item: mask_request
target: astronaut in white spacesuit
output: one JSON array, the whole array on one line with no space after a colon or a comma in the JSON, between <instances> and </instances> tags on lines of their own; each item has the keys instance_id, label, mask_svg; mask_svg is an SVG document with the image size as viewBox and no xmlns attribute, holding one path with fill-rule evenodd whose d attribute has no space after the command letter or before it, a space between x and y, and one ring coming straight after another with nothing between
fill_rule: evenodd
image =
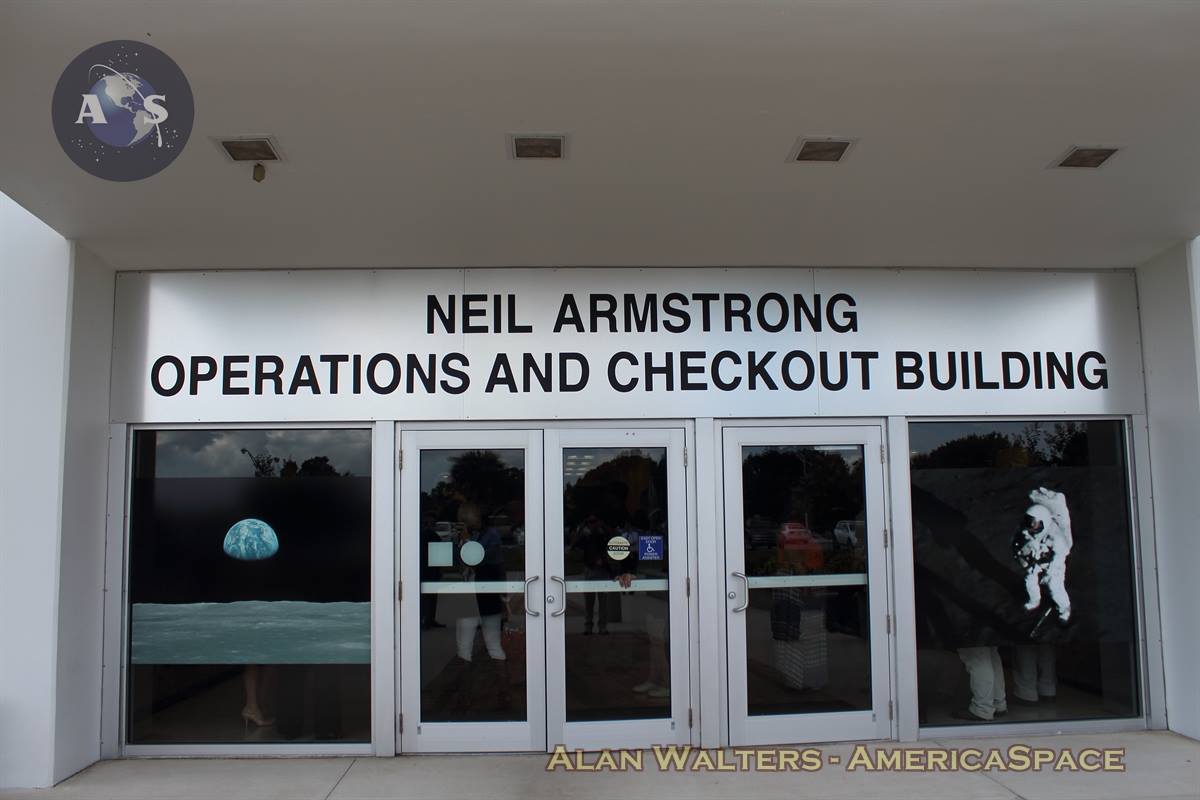
<instances>
[{"instance_id":1,"label":"astronaut in white spacesuit","mask_svg":"<svg viewBox=\"0 0 1200 800\"><path fill-rule=\"evenodd\" d=\"M1065 495L1039 486L1028 495L1033 503L1027 510L1023 527L1013 542L1014 556L1025 572L1025 586L1028 598L1023 608L1032 611L1042 606L1043 586L1047 588L1062 622L1067 622L1071 614L1071 602L1065 586L1066 561L1073 544L1070 518Z\"/></svg>"}]
</instances>

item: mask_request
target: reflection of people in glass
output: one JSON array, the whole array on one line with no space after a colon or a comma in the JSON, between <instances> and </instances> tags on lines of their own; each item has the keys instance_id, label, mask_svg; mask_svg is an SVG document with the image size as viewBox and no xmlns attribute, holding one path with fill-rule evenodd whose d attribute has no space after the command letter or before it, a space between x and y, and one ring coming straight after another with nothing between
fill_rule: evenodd
<instances>
[{"instance_id":1,"label":"reflection of people in glass","mask_svg":"<svg viewBox=\"0 0 1200 800\"><path fill-rule=\"evenodd\" d=\"M1122 420L1048 421L1017 422L923 422L910 425L914 518L926 521L931 531L914 528L918 622L927 622L927 635L919 640L921 704L931 717L939 716L953 688L954 668L936 650L954 646L999 645L1008 670L1008 704L1022 719L1082 719L1138 715L1137 640L1131 558L1127 431ZM963 521L938 524L931 499L960 511ZM1070 702L1070 710L1044 707L1061 695ZM977 623L979 636L959 621L960 611ZM1016 707L1035 704L1040 708L1034 715Z\"/></svg>"},{"instance_id":2,"label":"reflection of people in glass","mask_svg":"<svg viewBox=\"0 0 1200 800\"><path fill-rule=\"evenodd\" d=\"M506 604L502 595L493 591L475 593L478 616L460 617L456 623L456 640L458 657L465 661L471 662L476 630L481 628L485 646L490 657L497 661L505 661L506 657L501 641L501 630ZM460 532L458 542L460 558L466 544L476 542L483 550L482 560L471 564L464 559L464 575L472 575L476 582L503 581L505 576L500 534L493 525L483 531L479 507L471 503L465 503L459 507L459 520L465 528Z\"/></svg>"},{"instance_id":3,"label":"reflection of people in glass","mask_svg":"<svg viewBox=\"0 0 1200 800\"><path fill-rule=\"evenodd\" d=\"M592 514L576 532L575 545L582 551L585 580L607 580L613 576L607 552L607 542L609 533L602 521ZM594 592L586 592L585 600L584 635L591 635L593 631L593 620L595 607L599 604L598 619L598 632L603 635L608 635L608 597Z\"/></svg>"},{"instance_id":4,"label":"reflection of people in glass","mask_svg":"<svg viewBox=\"0 0 1200 800\"><path fill-rule=\"evenodd\" d=\"M990 721L1007 713L1007 704L1003 664L997 647L992 646L958 647L958 654L968 673L971 693L971 700L966 710L957 710L952 714L955 718L973 721Z\"/></svg>"},{"instance_id":5,"label":"reflection of people in glass","mask_svg":"<svg viewBox=\"0 0 1200 800\"><path fill-rule=\"evenodd\" d=\"M252 724L259 728L274 724L275 720L266 716L263 711L260 700L266 693L266 686L273 671L270 667L257 664L246 664L243 673L243 678L245 702L241 713L246 729Z\"/></svg>"},{"instance_id":6,"label":"reflection of people in glass","mask_svg":"<svg viewBox=\"0 0 1200 800\"><path fill-rule=\"evenodd\" d=\"M432 514L426 513L421 516L420 527L420 578L422 582L433 582L439 580L442 572L441 568L430 565L430 544L442 542L436 531L436 521ZM423 593L420 597L420 606L421 626L422 630L428 630L434 628L445 628L444 624L437 622L436 617L439 595L433 592Z\"/></svg>"},{"instance_id":7,"label":"reflection of people in glass","mask_svg":"<svg viewBox=\"0 0 1200 800\"><path fill-rule=\"evenodd\" d=\"M632 691L656 699L668 698L670 694L670 680L667 644L669 610L660 598L660 593L643 592L634 599L645 609L643 625L648 637L647 672L646 680L632 687ZM644 513L639 513L637 524L620 532L630 541L630 555L616 566L620 573L613 579L624 589L629 589L640 572L653 571L653 567L641 561L639 540L648 527ZM665 531L660 529L658 533L665 543ZM660 560L666 553L660 553Z\"/></svg>"},{"instance_id":8,"label":"reflection of people in glass","mask_svg":"<svg viewBox=\"0 0 1200 800\"><path fill-rule=\"evenodd\" d=\"M918 560L917 602L919 638L930 638L954 649L966 669L970 690L969 704L952 712L953 718L976 722L990 721L1008 712L1004 671L998 648L1003 642L1005 632L996 616L996 609L987 607L980 601L981 589L1006 591L1013 574L997 561L971 532L968 518L960 511L939 500L932 494L914 486L912 491L914 539ZM940 574L930 571L931 561L940 568Z\"/></svg>"},{"instance_id":9,"label":"reflection of people in glass","mask_svg":"<svg viewBox=\"0 0 1200 800\"><path fill-rule=\"evenodd\" d=\"M1036 705L1040 703L1054 703L1057 695L1056 650L1054 645L1047 643L1040 643L1036 645L1019 645L1014 648L1013 668L1012 672L1014 701L1020 705Z\"/></svg>"}]
</instances>

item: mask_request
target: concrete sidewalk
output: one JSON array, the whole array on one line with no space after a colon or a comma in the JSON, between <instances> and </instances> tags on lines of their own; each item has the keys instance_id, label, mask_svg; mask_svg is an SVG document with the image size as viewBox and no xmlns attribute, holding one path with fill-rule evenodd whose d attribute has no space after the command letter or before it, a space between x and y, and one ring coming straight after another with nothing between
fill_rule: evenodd
<instances>
[{"instance_id":1,"label":"concrete sidewalk","mask_svg":"<svg viewBox=\"0 0 1200 800\"><path fill-rule=\"evenodd\" d=\"M1168 798L1200 799L1200 743L1170 733L1143 732L1124 734L1047 736L940 740L902 747L940 747L1007 748L1011 743L1048 748L1125 748L1125 773L1009 772L847 772L845 768L827 766L816 772L661 772L648 752L643 772L546 772L546 755L454 756L418 756L394 758L182 759L147 759L100 762L49 790L0 792L0 798L70 798L74 800L176 800L274 798L290 800L379 800L385 798L488 800L503 798L728 798L732 800L866 798L959 800L963 799L1164 800ZM821 746L826 761L838 755L846 765L854 745ZM902 746L884 743L873 748Z\"/></svg>"}]
</instances>

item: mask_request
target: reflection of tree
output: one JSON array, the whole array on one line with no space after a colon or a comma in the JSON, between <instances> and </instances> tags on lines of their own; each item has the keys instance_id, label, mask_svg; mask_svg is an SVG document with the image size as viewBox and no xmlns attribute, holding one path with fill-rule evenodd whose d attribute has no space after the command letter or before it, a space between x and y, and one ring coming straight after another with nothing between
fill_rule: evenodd
<instances>
[{"instance_id":1,"label":"reflection of tree","mask_svg":"<svg viewBox=\"0 0 1200 800\"><path fill-rule=\"evenodd\" d=\"M1083 426L1075 422L1056 422L1051 427L1039 422L1030 422L1020 430L1010 434L994 431L984 434L971 434L948 441L928 452L913 457L912 464L913 469L1045 466L1060 466L1088 462L1087 436Z\"/></svg>"},{"instance_id":2,"label":"reflection of tree","mask_svg":"<svg viewBox=\"0 0 1200 800\"><path fill-rule=\"evenodd\" d=\"M461 452L452 459L448 479L444 479L427 492L422 493L422 515L431 514L436 521L456 521L459 505L471 503L479 507L485 519L499 513L507 513L518 523L523 523L524 473L523 467L506 465L495 451L474 450Z\"/></svg>"},{"instance_id":3,"label":"reflection of tree","mask_svg":"<svg viewBox=\"0 0 1200 800\"><path fill-rule=\"evenodd\" d=\"M243 447L240 452L249 458L254 468L254 478L269 478L277 476L276 467L282 463L282 467L278 470L278 477L284 478L305 477L336 477L340 475L330 462L329 456L316 456L309 458L298 464L291 458L285 460L266 452L262 453L253 453ZM352 474L348 471L342 474L348 477Z\"/></svg>"},{"instance_id":4,"label":"reflection of tree","mask_svg":"<svg viewBox=\"0 0 1200 800\"><path fill-rule=\"evenodd\" d=\"M490 507L523 494L524 472L522 468L506 466L495 451L466 451L454 459L450 472L451 481L464 496L480 505Z\"/></svg>"},{"instance_id":5,"label":"reflection of tree","mask_svg":"<svg viewBox=\"0 0 1200 800\"><path fill-rule=\"evenodd\" d=\"M863 461L859 459L850 464L841 453L805 447L770 447L746 456L743 462L743 491L744 509L747 519L754 516L781 522L803 522L811 531L830 533L839 521L855 518L863 512L864 500Z\"/></svg>"},{"instance_id":6,"label":"reflection of tree","mask_svg":"<svg viewBox=\"0 0 1200 800\"><path fill-rule=\"evenodd\" d=\"M631 525L643 531L658 531L665 525L664 509L667 483L665 456L655 459L643 453L624 452L615 457L604 460L574 482L564 486L564 521L568 529L580 525L593 515L610 526Z\"/></svg>"},{"instance_id":7,"label":"reflection of tree","mask_svg":"<svg viewBox=\"0 0 1200 800\"><path fill-rule=\"evenodd\" d=\"M272 456L268 453L255 454L245 448L241 448L240 452L248 457L253 465L254 473L254 477L258 478L265 477L274 477L276 473L276 467L280 462L280 458Z\"/></svg>"},{"instance_id":8,"label":"reflection of tree","mask_svg":"<svg viewBox=\"0 0 1200 800\"><path fill-rule=\"evenodd\" d=\"M295 461L289 458L284 463L279 475L284 478L297 477L334 477L338 476L336 469L331 465L327 456L318 456L307 459L297 466Z\"/></svg>"}]
</instances>

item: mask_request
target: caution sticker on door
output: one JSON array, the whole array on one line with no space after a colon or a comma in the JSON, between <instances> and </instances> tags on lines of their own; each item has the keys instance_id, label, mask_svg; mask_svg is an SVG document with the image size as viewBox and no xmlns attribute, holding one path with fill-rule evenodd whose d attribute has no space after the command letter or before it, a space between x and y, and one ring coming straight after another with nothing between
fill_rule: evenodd
<instances>
[{"instance_id":1,"label":"caution sticker on door","mask_svg":"<svg viewBox=\"0 0 1200 800\"><path fill-rule=\"evenodd\" d=\"M610 558L617 561L621 561L628 557L630 550L630 543L628 539L622 536L613 536L607 543L607 551Z\"/></svg>"},{"instance_id":2,"label":"caution sticker on door","mask_svg":"<svg viewBox=\"0 0 1200 800\"><path fill-rule=\"evenodd\" d=\"M660 535L641 535L638 540L639 560L646 561L662 560L664 555L663 537Z\"/></svg>"}]
</instances>

